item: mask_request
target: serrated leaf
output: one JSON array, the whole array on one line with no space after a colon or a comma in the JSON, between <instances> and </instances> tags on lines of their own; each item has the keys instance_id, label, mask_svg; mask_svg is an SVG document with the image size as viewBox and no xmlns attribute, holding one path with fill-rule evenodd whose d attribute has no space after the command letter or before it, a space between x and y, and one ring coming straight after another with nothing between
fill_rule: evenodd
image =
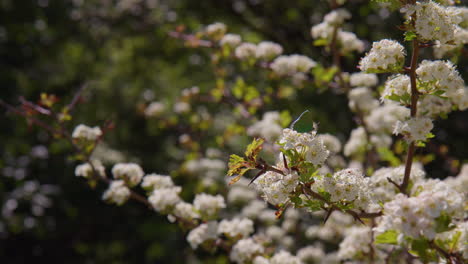
<instances>
[{"instance_id":1,"label":"serrated leaf","mask_svg":"<svg viewBox=\"0 0 468 264\"><path fill-rule=\"evenodd\" d=\"M417 37L416 33L412 31L406 31L404 35L405 36L404 39L406 41L411 41Z\"/></svg>"},{"instance_id":2,"label":"serrated leaf","mask_svg":"<svg viewBox=\"0 0 468 264\"><path fill-rule=\"evenodd\" d=\"M385 232L376 236L375 241L376 244L391 244L396 245L398 244L398 240L397 239L398 235L397 231L393 230L389 230Z\"/></svg>"},{"instance_id":3,"label":"serrated leaf","mask_svg":"<svg viewBox=\"0 0 468 264\"><path fill-rule=\"evenodd\" d=\"M237 155L233 154L230 157L230 159L228 165L229 169L227 175L229 176L233 176L239 174L242 176L242 174L240 174L246 166L246 162L245 159ZM246 171L242 172L245 173L245 172Z\"/></svg>"},{"instance_id":4,"label":"serrated leaf","mask_svg":"<svg viewBox=\"0 0 468 264\"><path fill-rule=\"evenodd\" d=\"M264 141L264 140L260 138L256 138L248 145L245 153L246 157L250 160L256 161L257 159L258 154L262 149Z\"/></svg>"},{"instance_id":5,"label":"serrated leaf","mask_svg":"<svg viewBox=\"0 0 468 264\"><path fill-rule=\"evenodd\" d=\"M243 176L239 174L240 175L238 175L234 177L230 180L229 185L231 185L235 183L240 180L240 178Z\"/></svg>"}]
</instances>

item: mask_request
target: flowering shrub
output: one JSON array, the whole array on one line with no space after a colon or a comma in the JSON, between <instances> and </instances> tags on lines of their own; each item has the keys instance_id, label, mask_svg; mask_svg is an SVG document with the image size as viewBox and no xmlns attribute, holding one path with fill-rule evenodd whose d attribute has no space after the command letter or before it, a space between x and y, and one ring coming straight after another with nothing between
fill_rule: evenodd
<instances>
[{"instance_id":1,"label":"flowering shrub","mask_svg":"<svg viewBox=\"0 0 468 264\"><path fill-rule=\"evenodd\" d=\"M226 25L218 22L207 26L198 32L186 32L182 27L170 32L170 36L191 47L209 49L217 85L203 92L196 86L183 91L172 105L162 101L152 101L142 105L140 112L149 122L154 121L159 129L176 134L177 151L167 145L168 151L177 152L178 169L171 176L148 172L136 162L119 160L110 168L107 155L98 155L107 134L113 133L114 125L109 123L94 127L79 123L71 133L66 128L78 99L65 106L45 94L39 104L24 100L18 108L0 100L1 105L70 144L74 150L73 159L78 162L74 175L84 178L93 188L99 182L108 186L101 199L118 206L136 200L176 224L186 233L186 239L193 251L220 252L235 263L400 263L403 258L418 263L465 263L468 259L466 246L467 170L462 170L460 175L442 180L431 179L431 171L425 171L422 158L415 155L419 148L423 148L436 136L432 133L438 118L446 118L451 111L462 111L468 108L468 91L454 61L421 59L423 50L433 49L436 57L459 52L465 41L468 21L466 8L456 6L450 1L381 0L381 5L395 7L403 13L404 21L400 27L403 31L405 43L389 39L375 41L365 55L366 43L354 33L345 31L352 14L346 10L346 1L330 1L331 11L323 17L323 22L313 26L310 33L316 47L323 48L331 57L332 65L302 54L287 54L280 44L269 41L247 42L239 35L230 32ZM321 132L319 123L306 131L296 128L308 111L293 118L289 109L275 109L280 102L292 102L304 91L308 83L333 92L335 97L346 93L349 109L355 116L357 127L352 130L346 142L336 135ZM357 68L360 72L347 73L342 69L342 59L361 55ZM176 182L176 175L189 175L198 186ZM229 111L217 112L216 105L224 105ZM251 137L250 144L238 138Z\"/></svg>"}]
</instances>

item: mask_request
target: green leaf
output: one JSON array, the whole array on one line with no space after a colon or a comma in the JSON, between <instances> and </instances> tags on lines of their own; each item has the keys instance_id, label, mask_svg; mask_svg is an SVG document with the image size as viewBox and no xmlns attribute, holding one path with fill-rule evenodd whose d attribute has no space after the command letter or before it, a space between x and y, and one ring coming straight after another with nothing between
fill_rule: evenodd
<instances>
[{"instance_id":1,"label":"green leaf","mask_svg":"<svg viewBox=\"0 0 468 264\"><path fill-rule=\"evenodd\" d=\"M389 162L392 167L395 167L400 165L401 163L400 159L396 156L395 156L393 152L387 148L383 147L377 149L379 155L381 159L381 160Z\"/></svg>"},{"instance_id":2,"label":"green leaf","mask_svg":"<svg viewBox=\"0 0 468 264\"><path fill-rule=\"evenodd\" d=\"M393 101L400 102L400 99L401 97L395 94L391 94L391 95L384 97Z\"/></svg>"},{"instance_id":3,"label":"green leaf","mask_svg":"<svg viewBox=\"0 0 468 264\"><path fill-rule=\"evenodd\" d=\"M375 241L376 244L390 244L397 245L398 243L397 239L398 235L398 233L394 230L389 230L385 232L376 236Z\"/></svg>"},{"instance_id":4,"label":"green leaf","mask_svg":"<svg viewBox=\"0 0 468 264\"><path fill-rule=\"evenodd\" d=\"M282 110L280 114L280 119L281 125L282 127L286 127L291 123L292 119L291 115L288 110Z\"/></svg>"},{"instance_id":5,"label":"green leaf","mask_svg":"<svg viewBox=\"0 0 468 264\"><path fill-rule=\"evenodd\" d=\"M416 239L411 242L411 249L409 252L420 257L423 262L425 263L434 258L434 254L433 254L429 251L430 247L429 242L425 239Z\"/></svg>"},{"instance_id":6,"label":"green leaf","mask_svg":"<svg viewBox=\"0 0 468 264\"><path fill-rule=\"evenodd\" d=\"M417 147L425 147L426 145L426 143L422 141L417 141L416 144Z\"/></svg>"},{"instance_id":7,"label":"green leaf","mask_svg":"<svg viewBox=\"0 0 468 264\"><path fill-rule=\"evenodd\" d=\"M459 231L455 233L452 238L449 244L449 247L452 252L455 248L456 249L458 243L462 233L460 232L462 231Z\"/></svg>"},{"instance_id":8,"label":"green leaf","mask_svg":"<svg viewBox=\"0 0 468 264\"><path fill-rule=\"evenodd\" d=\"M451 218L449 215L443 214L442 215L436 218L436 225L435 229L437 233L448 231L452 229L454 227L451 227Z\"/></svg>"},{"instance_id":9,"label":"green leaf","mask_svg":"<svg viewBox=\"0 0 468 264\"><path fill-rule=\"evenodd\" d=\"M309 210L313 211L317 211L322 210L323 202L322 202L318 200L306 200L305 205Z\"/></svg>"},{"instance_id":10,"label":"green leaf","mask_svg":"<svg viewBox=\"0 0 468 264\"><path fill-rule=\"evenodd\" d=\"M236 175L238 174L243 175L241 174L240 174L243 170L244 167L246 167L246 163L245 159L237 155L233 154L230 157L230 159L228 165L229 169L227 175L230 176ZM243 172L244 174L245 172L245 171Z\"/></svg>"},{"instance_id":11,"label":"green leaf","mask_svg":"<svg viewBox=\"0 0 468 264\"><path fill-rule=\"evenodd\" d=\"M243 79L244 78L238 78L233 88L232 89L232 93L237 99L241 99L243 95L246 88L246 85Z\"/></svg>"},{"instance_id":12,"label":"green leaf","mask_svg":"<svg viewBox=\"0 0 468 264\"><path fill-rule=\"evenodd\" d=\"M316 46L324 46L328 45L328 40L324 38L320 38L322 39L318 39L313 42L313 45Z\"/></svg>"},{"instance_id":13,"label":"green leaf","mask_svg":"<svg viewBox=\"0 0 468 264\"><path fill-rule=\"evenodd\" d=\"M295 205L296 209L298 207L301 207L302 201L302 199L297 195L293 195L295 196L291 196L290 199Z\"/></svg>"},{"instance_id":14,"label":"green leaf","mask_svg":"<svg viewBox=\"0 0 468 264\"><path fill-rule=\"evenodd\" d=\"M443 90L437 90L432 93L431 94L436 96L440 96L444 94L446 92Z\"/></svg>"},{"instance_id":15,"label":"green leaf","mask_svg":"<svg viewBox=\"0 0 468 264\"><path fill-rule=\"evenodd\" d=\"M260 138L256 138L248 145L245 153L246 157L250 160L256 161L258 153L261 151L263 146L264 140Z\"/></svg>"},{"instance_id":16,"label":"green leaf","mask_svg":"<svg viewBox=\"0 0 468 264\"><path fill-rule=\"evenodd\" d=\"M405 37L404 38L405 41L411 41L417 37L416 33L412 31L406 31L404 34Z\"/></svg>"}]
</instances>

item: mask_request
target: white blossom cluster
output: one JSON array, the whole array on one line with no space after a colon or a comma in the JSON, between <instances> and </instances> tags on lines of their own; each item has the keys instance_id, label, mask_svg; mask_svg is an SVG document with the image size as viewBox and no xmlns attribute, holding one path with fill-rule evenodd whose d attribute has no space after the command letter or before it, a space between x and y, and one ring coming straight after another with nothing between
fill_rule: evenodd
<instances>
[{"instance_id":1,"label":"white blossom cluster","mask_svg":"<svg viewBox=\"0 0 468 264\"><path fill-rule=\"evenodd\" d=\"M443 61L439 60L435 61L423 60L419 66L416 70L418 77L424 85L421 90L426 92L439 90L444 91L446 96L450 97L457 96L456 92L460 89L464 89L464 82L456 68L451 62L447 61Z\"/></svg>"},{"instance_id":2,"label":"white blossom cluster","mask_svg":"<svg viewBox=\"0 0 468 264\"><path fill-rule=\"evenodd\" d=\"M152 173L153 174L149 174L144 177L142 182L141 185L142 188L148 191L152 191L156 189L170 188L174 187L174 184L171 177L169 176Z\"/></svg>"},{"instance_id":3,"label":"white blossom cluster","mask_svg":"<svg viewBox=\"0 0 468 264\"><path fill-rule=\"evenodd\" d=\"M289 199L290 194L294 191L296 187L299 183L299 175L295 172L291 172L284 175L272 171L268 171L260 176L253 183L256 189L261 193L263 198L268 202L273 205L278 206L286 203Z\"/></svg>"},{"instance_id":4,"label":"white blossom cluster","mask_svg":"<svg viewBox=\"0 0 468 264\"><path fill-rule=\"evenodd\" d=\"M166 106L164 103L160 102L152 102L145 108L144 113L146 117L156 117L161 115L165 111L166 107Z\"/></svg>"},{"instance_id":5,"label":"white blossom cluster","mask_svg":"<svg viewBox=\"0 0 468 264\"><path fill-rule=\"evenodd\" d=\"M181 187L179 186L175 186L177 187L159 189L155 189L151 195L149 196L148 200L156 211L161 212L166 212L172 210L175 205L180 202L181 198L180 200L179 194L181 191Z\"/></svg>"},{"instance_id":6,"label":"white blossom cluster","mask_svg":"<svg viewBox=\"0 0 468 264\"><path fill-rule=\"evenodd\" d=\"M383 133L381 134L371 134L368 141L368 136L364 127L359 127L352 130L350 137L346 143L344 147L343 154L348 157L358 157L367 150L369 144L371 144L377 148L386 147L390 146L392 142L391 137ZM376 112L375 109L372 113Z\"/></svg>"},{"instance_id":7,"label":"white blossom cluster","mask_svg":"<svg viewBox=\"0 0 468 264\"><path fill-rule=\"evenodd\" d=\"M337 137L330 134L321 134L317 135L318 139L322 141L327 150L332 153L339 153L341 150L342 146L340 141Z\"/></svg>"},{"instance_id":8,"label":"white blossom cluster","mask_svg":"<svg viewBox=\"0 0 468 264\"><path fill-rule=\"evenodd\" d=\"M410 119L406 121L397 121L395 125L393 133L397 135L400 134L404 135L406 140L409 142L418 141L425 141L428 135L433 128L433 124L431 119L426 117L416 117Z\"/></svg>"},{"instance_id":9,"label":"white blossom cluster","mask_svg":"<svg viewBox=\"0 0 468 264\"><path fill-rule=\"evenodd\" d=\"M386 104L374 109L369 115L365 117L365 123L369 131L373 133L383 133L390 134L394 129L395 124L399 121L403 121L407 119L410 115L410 110L407 108L399 105L395 103L388 103Z\"/></svg>"},{"instance_id":10,"label":"white blossom cluster","mask_svg":"<svg viewBox=\"0 0 468 264\"><path fill-rule=\"evenodd\" d=\"M263 59L268 61L282 54L283 52L283 48L279 44L269 41L263 41L258 44L256 48L256 57L259 59Z\"/></svg>"},{"instance_id":11,"label":"white blossom cluster","mask_svg":"<svg viewBox=\"0 0 468 264\"><path fill-rule=\"evenodd\" d=\"M203 193L199 194L197 194L193 202L194 207L202 217L204 219L211 219L217 216L218 213L220 209L225 208L226 206L224 199L221 195L217 195L215 196Z\"/></svg>"},{"instance_id":12,"label":"white blossom cluster","mask_svg":"<svg viewBox=\"0 0 468 264\"><path fill-rule=\"evenodd\" d=\"M468 44L468 29L460 27L461 26L456 26L454 32L453 40L453 44L451 43L447 44L443 44L439 41L437 41L435 46L434 47L434 56L437 58L441 58L447 55L448 54L452 54L453 52L454 51L462 49L465 44Z\"/></svg>"},{"instance_id":13,"label":"white blossom cluster","mask_svg":"<svg viewBox=\"0 0 468 264\"><path fill-rule=\"evenodd\" d=\"M249 263L255 256L263 254L265 250L263 246L255 241L254 239L250 238L246 238L239 240L233 247L230 254L230 260L239 264Z\"/></svg>"},{"instance_id":14,"label":"white blossom cluster","mask_svg":"<svg viewBox=\"0 0 468 264\"><path fill-rule=\"evenodd\" d=\"M314 225L308 227L305 232L305 236L310 239L319 239L325 241L331 242L336 241L344 236L347 229L353 226L354 220L350 215L337 211L332 213L326 223L320 226ZM319 217L324 217L323 212L313 212Z\"/></svg>"},{"instance_id":15,"label":"white blossom cluster","mask_svg":"<svg viewBox=\"0 0 468 264\"><path fill-rule=\"evenodd\" d=\"M273 71L277 74L281 76L292 76L297 73L309 73L310 69L316 66L317 64L316 62L308 57L301 55L293 54L295 55L283 55L278 57L272 62L270 66Z\"/></svg>"},{"instance_id":16,"label":"white blossom cluster","mask_svg":"<svg viewBox=\"0 0 468 264\"><path fill-rule=\"evenodd\" d=\"M188 102L182 101L177 101L173 106L173 111L178 114L181 114L189 112L191 108L191 106Z\"/></svg>"},{"instance_id":17,"label":"white blossom cluster","mask_svg":"<svg viewBox=\"0 0 468 264\"><path fill-rule=\"evenodd\" d=\"M436 41L436 45L434 47L434 54L436 58L441 58L447 55L453 55L455 51L460 51L464 45L468 43L468 7L456 6L458 7L447 7L446 9L449 14L456 14L457 16L455 22L460 22L455 27L453 39L450 43L445 44L440 41Z\"/></svg>"},{"instance_id":18,"label":"white blossom cluster","mask_svg":"<svg viewBox=\"0 0 468 264\"><path fill-rule=\"evenodd\" d=\"M179 194L182 190L180 186L175 186L170 176L161 175L155 174L149 174L144 177L141 186L150 193L148 200L156 211L163 213L171 212L174 208L181 200ZM191 218L191 214L186 218ZM178 207L180 209L186 209Z\"/></svg>"},{"instance_id":19,"label":"white blossom cluster","mask_svg":"<svg viewBox=\"0 0 468 264\"><path fill-rule=\"evenodd\" d=\"M104 201L105 200L109 202L114 203L118 205L121 205L126 202L129 198L131 194L130 189L128 188L123 180L115 180L110 183L109 187L104 193L102 197Z\"/></svg>"},{"instance_id":20,"label":"white blossom cluster","mask_svg":"<svg viewBox=\"0 0 468 264\"><path fill-rule=\"evenodd\" d=\"M387 39L384 39L377 42L374 42L370 51L366 55L359 63L361 71L368 72L392 72L401 70L404 62L405 56L405 52L404 48L401 44L396 41Z\"/></svg>"},{"instance_id":21,"label":"white blossom cluster","mask_svg":"<svg viewBox=\"0 0 468 264\"><path fill-rule=\"evenodd\" d=\"M317 137L315 130L311 133L300 133L288 128L283 130L283 134L278 143L285 150L289 150L293 149L300 153L304 156L305 160L311 163L316 166L319 166L323 164L329 155L329 153L320 137Z\"/></svg>"},{"instance_id":22,"label":"white blossom cluster","mask_svg":"<svg viewBox=\"0 0 468 264\"><path fill-rule=\"evenodd\" d=\"M455 95L451 98L456 106L457 106L458 110L463 111L467 109L468 109L468 87L463 88L465 89L458 89Z\"/></svg>"},{"instance_id":23,"label":"white blossom cluster","mask_svg":"<svg viewBox=\"0 0 468 264\"><path fill-rule=\"evenodd\" d=\"M321 40L325 40L328 42L332 41L334 32L336 32L336 40L340 48L343 53L348 53L353 51L364 52L364 42L357 38L356 34L352 32L343 31L341 28L344 21L351 18L351 14L346 10L341 8L332 11L325 16L323 22L312 27L311 30L311 35L314 39Z\"/></svg>"},{"instance_id":24,"label":"white blossom cluster","mask_svg":"<svg viewBox=\"0 0 468 264\"><path fill-rule=\"evenodd\" d=\"M389 77L385 83L384 89L381 94L381 101L384 101L390 97L394 95L399 96L408 95L408 98L411 94L411 90L410 79L408 75L397 74L390 77Z\"/></svg>"},{"instance_id":25,"label":"white blossom cluster","mask_svg":"<svg viewBox=\"0 0 468 264\"><path fill-rule=\"evenodd\" d=\"M177 203L174 208L172 212L173 215L177 217L185 220L189 220L189 221L200 217L196 210L192 204L181 201L182 202Z\"/></svg>"},{"instance_id":26,"label":"white blossom cluster","mask_svg":"<svg viewBox=\"0 0 468 264\"><path fill-rule=\"evenodd\" d=\"M351 32L343 31L339 31L338 34L337 39L340 46L341 51L345 54L355 51L360 53L364 52L365 48L365 45L363 41L359 39L355 33Z\"/></svg>"},{"instance_id":27,"label":"white blossom cluster","mask_svg":"<svg viewBox=\"0 0 468 264\"><path fill-rule=\"evenodd\" d=\"M253 220L259 219L262 223L263 222L271 223L276 221L275 216L275 211L267 208L267 204L263 201L257 200L252 200L251 202L242 208L241 215Z\"/></svg>"},{"instance_id":28,"label":"white blossom cluster","mask_svg":"<svg viewBox=\"0 0 468 264\"><path fill-rule=\"evenodd\" d=\"M324 176L320 178L312 185L312 189L317 192L324 190L330 194L330 201L334 202L353 203L358 208L366 209L371 202L371 194L369 188L369 178L365 178L362 172L357 169L345 169L335 173L331 176Z\"/></svg>"},{"instance_id":29,"label":"white blossom cluster","mask_svg":"<svg viewBox=\"0 0 468 264\"><path fill-rule=\"evenodd\" d=\"M347 142L344 147L344 155L347 156L351 156L359 153L365 150L367 142L367 137L365 129L363 127L359 127L352 130L351 133L349 140Z\"/></svg>"},{"instance_id":30,"label":"white blossom cluster","mask_svg":"<svg viewBox=\"0 0 468 264\"><path fill-rule=\"evenodd\" d=\"M249 185L249 181L245 178L241 178L237 183L229 188L229 191L227 195L227 199L228 203L232 204L241 205L246 204L256 199L257 197L257 192L248 186Z\"/></svg>"},{"instance_id":31,"label":"white blossom cluster","mask_svg":"<svg viewBox=\"0 0 468 264\"><path fill-rule=\"evenodd\" d=\"M227 30L227 26L225 24L218 22L217 22L206 26L206 27L204 31L205 34L210 37L215 39L219 39L221 37L225 34Z\"/></svg>"},{"instance_id":32,"label":"white blossom cluster","mask_svg":"<svg viewBox=\"0 0 468 264\"><path fill-rule=\"evenodd\" d=\"M217 233L218 223L215 221L210 221L206 223L204 223L195 228L191 230L187 236L187 240L193 249L196 249L200 245L206 241L213 240L217 239Z\"/></svg>"},{"instance_id":33,"label":"white blossom cluster","mask_svg":"<svg viewBox=\"0 0 468 264\"><path fill-rule=\"evenodd\" d=\"M346 230L345 239L340 243L338 253L339 258L343 260L352 259L358 258L364 256L369 255L371 250L370 246L372 242L372 235L371 228L364 226L355 226Z\"/></svg>"},{"instance_id":34,"label":"white blossom cluster","mask_svg":"<svg viewBox=\"0 0 468 264\"><path fill-rule=\"evenodd\" d=\"M358 112L368 113L379 106L379 101L375 99L370 88L366 87L357 87L349 91L348 95L349 103L348 103L351 110Z\"/></svg>"},{"instance_id":35,"label":"white blossom cluster","mask_svg":"<svg viewBox=\"0 0 468 264\"><path fill-rule=\"evenodd\" d=\"M254 228L253 221L247 218L239 219L241 218L234 218L236 219L228 220L223 220L219 223L218 228L218 234L223 234L230 238L245 238L249 236L254 230Z\"/></svg>"},{"instance_id":36,"label":"white blossom cluster","mask_svg":"<svg viewBox=\"0 0 468 264\"><path fill-rule=\"evenodd\" d=\"M226 168L226 163L219 159L205 157L207 158L203 158L195 159L188 161L185 165L185 167L189 173L194 174L201 177L202 183L205 186L211 186L224 177L224 175Z\"/></svg>"},{"instance_id":37,"label":"white blossom cluster","mask_svg":"<svg viewBox=\"0 0 468 264\"><path fill-rule=\"evenodd\" d=\"M325 253L323 247L319 246L305 246L307 247L302 248L297 251L297 257L304 263L321 263L321 260L325 257Z\"/></svg>"},{"instance_id":38,"label":"white blossom cluster","mask_svg":"<svg viewBox=\"0 0 468 264\"><path fill-rule=\"evenodd\" d=\"M112 173L115 179L119 179L123 180L131 187L135 186L140 183L140 182L144 175L144 173L142 169L138 164L132 163L119 163L114 165L112 169Z\"/></svg>"},{"instance_id":39,"label":"white blossom cluster","mask_svg":"<svg viewBox=\"0 0 468 264\"><path fill-rule=\"evenodd\" d=\"M324 16L324 21L329 24L332 25L338 25L343 24L345 20L347 20L351 18L351 16L350 12L345 9L341 8L340 9L336 9L332 11Z\"/></svg>"},{"instance_id":40,"label":"white blossom cluster","mask_svg":"<svg viewBox=\"0 0 468 264\"><path fill-rule=\"evenodd\" d=\"M242 60L246 60L251 59L256 57L257 50L257 46L256 45L252 43L244 42L237 46L235 50L235 55L238 59Z\"/></svg>"},{"instance_id":41,"label":"white blossom cluster","mask_svg":"<svg viewBox=\"0 0 468 264\"><path fill-rule=\"evenodd\" d=\"M235 50L235 56L242 60L254 59L255 58L264 60L269 61L283 53L283 48L279 44L269 41L263 41L256 45L256 44L245 42L240 44L234 43L234 40L230 40L230 46L237 46Z\"/></svg>"},{"instance_id":42,"label":"white blossom cluster","mask_svg":"<svg viewBox=\"0 0 468 264\"><path fill-rule=\"evenodd\" d=\"M375 230L380 233L390 230L395 230L402 233L405 236L416 238L424 237L428 239L434 239L437 232L436 228L437 217L444 216L452 217L460 214L463 210L463 199L461 194L452 190L448 185L443 182L436 180L431 180L413 189L418 191L417 196L408 197L403 194L397 194L393 200L384 204L384 215L381 221Z\"/></svg>"},{"instance_id":43,"label":"white blossom cluster","mask_svg":"<svg viewBox=\"0 0 468 264\"><path fill-rule=\"evenodd\" d=\"M353 87L372 87L376 86L378 82L378 78L376 74L357 72L359 73L354 73L350 75L350 85Z\"/></svg>"},{"instance_id":44,"label":"white blossom cluster","mask_svg":"<svg viewBox=\"0 0 468 264\"><path fill-rule=\"evenodd\" d=\"M269 260L262 257L258 257L254 259L254 264L302 264L302 261L296 256L294 256L290 253L284 250L281 250L273 255L273 257Z\"/></svg>"},{"instance_id":45,"label":"white blossom cluster","mask_svg":"<svg viewBox=\"0 0 468 264\"><path fill-rule=\"evenodd\" d=\"M447 114L451 112L453 107L453 103L446 98L442 98L438 96L432 95L426 95L418 100L418 116L424 116L432 118L436 118L442 114Z\"/></svg>"},{"instance_id":46,"label":"white blossom cluster","mask_svg":"<svg viewBox=\"0 0 468 264\"><path fill-rule=\"evenodd\" d=\"M94 141L98 139L98 138L102 136L102 132L100 128L98 127L91 127L81 124L76 127L72 133L72 137L73 139L77 139L89 141Z\"/></svg>"},{"instance_id":47,"label":"white blossom cluster","mask_svg":"<svg viewBox=\"0 0 468 264\"><path fill-rule=\"evenodd\" d=\"M460 171L458 175L456 176L447 177L444 181L445 182L455 190L461 193L464 193L466 198L468 198L468 191L465 186L468 186L468 164L463 164Z\"/></svg>"},{"instance_id":48,"label":"white blossom cluster","mask_svg":"<svg viewBox=\"0 0 468 264\"><path fill-rule=\"evenodd\" d=\"M240 35L234 34L228 33L230 34L225 34L221 40L219 42L220 45L223 46L228 46L232 48L237 47L242 41L242 39Z\"/></svg>"},{"instance_id":49,"label":"white blossom cluster","mask_svg":"<svg viewBox=\"0 0 468 264\"><path fill-rule=\"evenodd\" d=\"M75 175L81 177L88 178L86 179L92 178L92 177L95 172L97 177L98 176L104 178L106 177L105 168L99 160L91 160L91 164L89 163L85 163L78 165L75 169Z\"/></svg>"},{"instance_id":50,"label":"white blossom cluster","mask_svg":"<svg viewBox=\"0 0 468 264\"><path fill-rule=\"evenodd\" d=\"M407 5L403 10L406 16L410 17L414 14L416 16L415 23L415 28L416 32L421 39L427 41L434 40L438 40L443 44L453 40L454 38L455 27L460 21L457 9L447 8L438 4L433 1L426 1L424 2L418 2L414 5Z\"/></svg>"},{"instance_id":51,"label":"white blossom cluster","mask_svg":"<svg viewBox=\"0 0 468 264\"><path fill-rule=\"evenodd\" d=\"M393 167L395 168L385 167L381 168L375 171L369 179L369 187L372 191L372 195L373 199L377 202L383 203L391 201L399 191L388 179L392 180L394 182L398 183L403 181L405 166ZM424 180L425 173L422 167L418 162L412 166L410 174L410 179L413 184L418 184Z\"/></svg>"},{"instance_id":52,"label":"white blossom cluster","mask_svg":"<svg viewBox=\"0 0 468 264\"><path fill-rule=\"evenodd\" d=\"M280 118L280 113L276 111L272 111L264 113L262 120L259 121L247 128L247 134L250 136L259 136L263 138L268 142L274 142L282 133L283 129L280 123L281 119Z\"/></svg>"}]
</instances>

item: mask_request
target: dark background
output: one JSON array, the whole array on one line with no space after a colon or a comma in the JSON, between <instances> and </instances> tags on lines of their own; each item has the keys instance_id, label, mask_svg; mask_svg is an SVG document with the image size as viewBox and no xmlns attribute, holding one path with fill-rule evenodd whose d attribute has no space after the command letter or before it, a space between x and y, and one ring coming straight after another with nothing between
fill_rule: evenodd
<instances>
[{"instance_id":1,"label":"dark background","mask_svg":"<svg viewBox=\"0 0 468 264\"><path fill-rule=\"evenodd\" d=\"M73 121L67 126L71 131L78 123L99 124L106 120L113 120L117 127L104 138L108 145L130 157L138 157L141 165L148 172L171 173L170 158L162 143L174 141L174 135L169 131L154 129L136 110L136 105L144 101L142 95L144 91L152 90L156 99L174 100L181 89L196 85L205 91L215 85L207 50L186 48L181 41L170 38L167 33L179 25L184 25L191 31L201 30L202 26L218 21L228 24L230 32L241 34L245 39L253 41L268 40L280 43L285 48L285 54L298 53L305 54L327 66L331 65L331 58L319 47L313 47L309 27L320 22L329 9L327 1L240 0L234 1L146 0L132 1L72 0L0 0L0 99L16 106L19 95L36 102L42 92L57 95L62 102L67 102L82 85L87 84L86 101L75 110ZM81 179L73 176L76 163L67 158L72 151L67 144L55 140L36 127L28 126L24 119L11 115L0 109L0 202L3 211L0 220L0 263L153 263L186 263L193 252L185 241L185 234L175 225L169 223L165 217L149 210L142 205L130 202L121 207L106 204L101 201L102 185L93 190ZM326 91L322 93L307 92L307 85L302 95L291 101L276 105L274 110L288 110L296 117L307 108L313 112L308 118L320 123L321 131L338 134L344 140L355 125L347 106L346 96ZM345 7L354 15L347 27L361 38L370 42L384 38L391 38L402 42L402 33L396 28L402 20L398 12L389 13L364 0L350 0ZM467 111L450 114L448 119L436 121L436 138L423 153L447 146L451 160L463 160L467 158L466 137L468 130ZM425 166L431 176L441 178L458 173L458 166L447 161L447 154L442 153ZM227 263L224 257L197 252L206 263ZM355 72L359 56L344 59L344 71ZM466 76L466 59L461 57L458 68ZM177 183L184 185L185 178L179 178ZM422 57L431 58L430 49Z\"/></svg>"}]
</instances>

